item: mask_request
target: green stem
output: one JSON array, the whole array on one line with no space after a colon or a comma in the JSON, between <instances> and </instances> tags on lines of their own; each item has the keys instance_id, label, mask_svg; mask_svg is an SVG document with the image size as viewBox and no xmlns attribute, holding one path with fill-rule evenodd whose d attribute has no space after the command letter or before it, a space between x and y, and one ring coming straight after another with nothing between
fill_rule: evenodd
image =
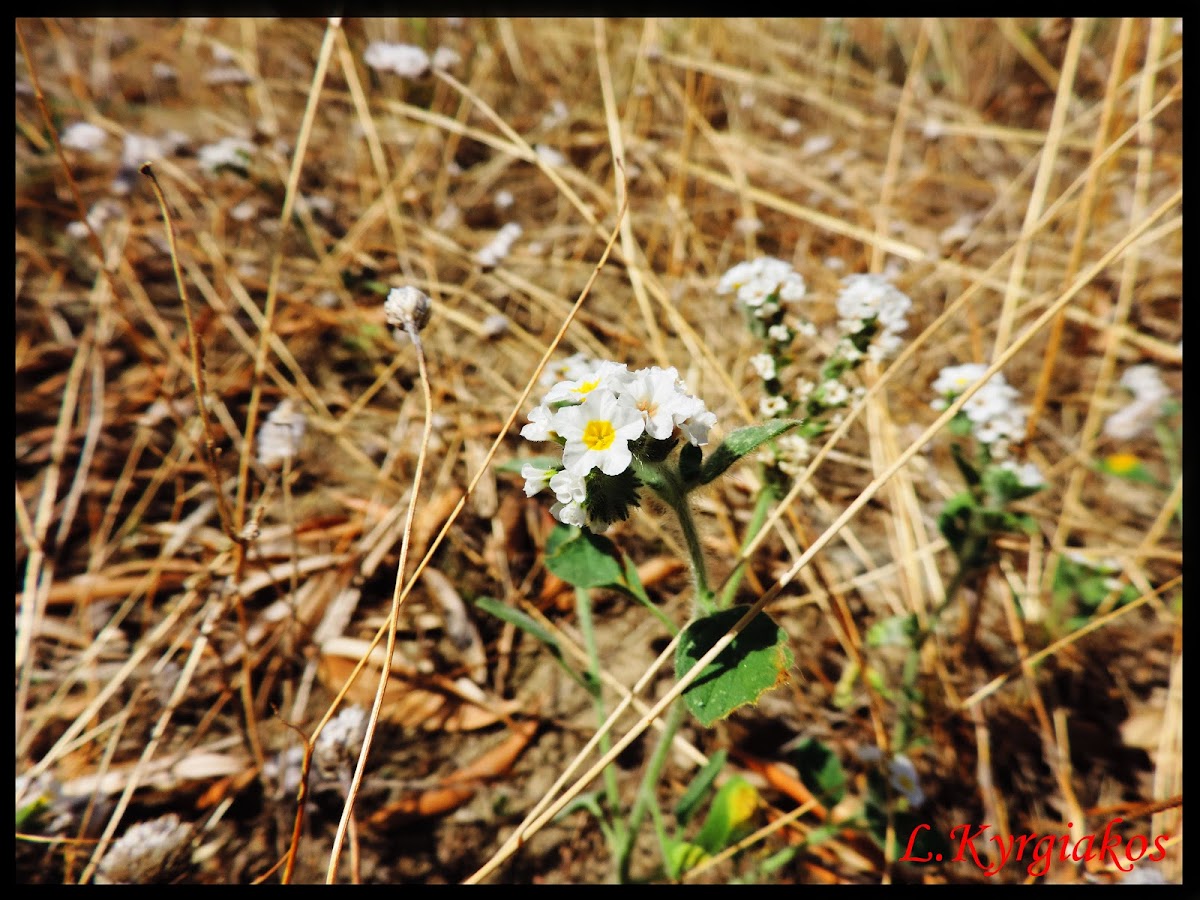
<instances>
[{"instance_id":1,"label":"green stem","mask_svg":"<svg viewBox=\"0 0 1200 900\"><path fill-rule=\"evenodd\" d=\"M759 473L761 486L740 549L739 556L743 557L728 578L718 603L718 608L723 609L731 606L749 561L744 558L746 549L761 530L771 507L778 497L778 490L768 478L764 466L760 466Z\"/></svg>"},{"instance_id":2,"label":"green stem","mask_svg":"<svg viewBox=\"0 0 1200 900\"><path fill-rule=\"evenodd\" d=\"M593 705L599 725L603 726L607 718L600 675L601 667L591 608L591 599L589 591L583 588L575 588L577 616L589 660L589 691L593 700ZM603 770L606 798L610 816L615 850L619 850L626 841L624 826L619 818L620 798L615 768L610 765ZM599 749L602 756L611 749L611 737L607 733L601 737Z\"/></svg>"},{"instance_id":3,"label":"green stem","mask_svg":"<svg viewBox=\"0 0 1200 900\"><path fill-rule=\"evenodd\" d=\"M677 701L670 706L663 723L663 729L659 737L659 742L652 757L646 766L633 808L628 818L625 844L618 857L618 880L622 883L628 882L629 866L637 835L643 819L657 801L655 792L669 756L674 737L684 719L685 707Z\"/></svg>"}]
</instances>

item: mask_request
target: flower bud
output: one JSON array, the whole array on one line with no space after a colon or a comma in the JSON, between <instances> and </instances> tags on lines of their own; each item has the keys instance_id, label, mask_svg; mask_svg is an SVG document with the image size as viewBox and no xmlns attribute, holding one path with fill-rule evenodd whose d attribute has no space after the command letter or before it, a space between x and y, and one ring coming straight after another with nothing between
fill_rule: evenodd
<instances>
[{"instance_id":1,"label":"flower bud","mask_svg":"<svg viewBox=\"0 0 1200 900\"><path fill-rule=\"evenodd\" d=\"M429 297L419 290L410 286L391 289L384 306L387 323L401 328L405 331L414 334L422 330L429 321L432 303Z\"/></svg>"}]
</instances>

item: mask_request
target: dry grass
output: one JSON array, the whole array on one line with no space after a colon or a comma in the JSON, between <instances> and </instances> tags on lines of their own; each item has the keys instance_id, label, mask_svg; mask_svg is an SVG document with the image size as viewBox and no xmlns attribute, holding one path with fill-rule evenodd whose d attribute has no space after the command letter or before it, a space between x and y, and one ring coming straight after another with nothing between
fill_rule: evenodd
<instances>
[{"instance_id":1,"label":"dry grass","mask_svg":"<svg viewBox=\"0 0 1200 900\"><path fill-rule=\"evenodd\" d=\"M107 843L131 824L173 811L194 830L185 879L220 884L260 880L463 881L485 865L596 732L587 700L534 643L469 607L484 594L523 608L578 652L571 594L540 565L549 512L494 464L531 453L516 434L529 390L550 351L677 367L726 432L755 419L754 344L714 285L730 264L765 253L790 260L809 282L815 319L829 327L842 274L887 271L914 302L908 350L886 370L865 373L870 391L785 501L753 550L743 599L764 602L794 638L791 682L714 729L684 728L662 797L673 804L697 762L725 747L765 801L742 856L698 875L724 881L846 812L803 803L805 789L779 761L779 747L799 734L824 740L862 784L855 749L885 742L896 709L866 678L845 707L832 699L851 660L894 677L900 663L863 640L870 625L896 613L927 613L943 595L951 561L934 519L959 482L928 395L939 368L960 361L994 362L1034 408L1023 453L1047 474L1048 488L1023 504L1041 531L1011 540L985 594L977 649L940 639L924 675L927 743L914 753L934 829L989 821L997 832L1085 835L1122 816L1128 834L1171 835L1162 873L1178 881L1182 864L1181 484L1152 436L1121 446L1100 429L1124 400L1116 381L1130 364L1153 362L1181 398L1182 39L1171 20L621 20L18 20L16 135L16 774L52 777L59 828L18 842L18 880L88 881ZM597 613L608 687L637 713L614 723L620 784L635 785L651 706L671 687L665 631L642 608L601 596ZM303 803L280 777L280 755L314 737L359 662L348 699L381 711L353 814L316 783ZM767 878L779 882L984 881L968 862L910 866L845 831L802 852ZM578 812L540 829L491 879L582 883L609 873L595 822ZM1048 613L1055 564L1068 547L1117 561L1142 598L1066 631ZM612 532L674 620L688 609L680 537L647 510ZM702 534L719 579L733 568L756 486L749 466L699 500ZM449 74L408 81L366 68L362 53L373 39L452 47L463 59ZM424 342L430 371L384 328L381 290L409 283L437 302ZM309 417L302 455L280 473L257 464L249 438L284 398ZM163 217L148 179L121 168L121 139L178 130L185 143L153 164L176 232L178 285ZM197 149L232 134L256 147L247 174L202 172ZM1117 451L1135 453L1167 489L1099 473L1096 461ZM484 270L473 256L509 220L524 230L506 261ZM109 133L99 154L59 148L58 133L82 119ZM1051 880L1113 879L1110 864L1054 865ZM81 238L67 228L101 202L114 213ZM381 647L395 599L395 650L385 691ZM799 355L801 373L828 349L829 331ZM237 65L244 84L209 84L217 65ZM568 164L548 166L535 146L559 149ZM636 868L649 875L657 858L650 839ZM510 324L497 336L483 322L498 314ZM996 878L1029 880L1013 863Z\"/></svg>"}]
</instances>

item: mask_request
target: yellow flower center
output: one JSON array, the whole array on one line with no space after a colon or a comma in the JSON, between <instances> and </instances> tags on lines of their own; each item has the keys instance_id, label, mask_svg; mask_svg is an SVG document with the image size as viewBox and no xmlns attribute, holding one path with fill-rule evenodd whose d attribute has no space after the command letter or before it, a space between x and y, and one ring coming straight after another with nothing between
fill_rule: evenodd
<instances>
[{"instance_id":1,"label":"yellow flower center","mask_svg":"<svg viewBox=\"0 0 1200 900\"><path fill-rule=\"evenodd\" d=\"M589 450L603 451L608 449L614 441L616 434L611 422L606 420L590 420L584 430L582 436L582 441Z\"/></svg>"},{"instance_id":2,"label":"yellow flower center","mask_svg":"<svg viewBox=\"0 0 1200 900\"><path fill-rule=\"evenodd\" d=\"M579 386L574 389L574 392L581 395L586 395L596 388L600 382L599 378L594 379L594 380L581 382Z\"/></svg>"},{"instance_id":3,"label":"yellow flower center","mask_svg":"<svg viewBox=\"0 0 1200 900\"><path fill-rule=\"evenodd\" d=\"M1139 462L1138 456L1131 453L1123 452L1110 455L1106 460L1109 469L1115 473L1120 474L1125 474L1135 469Z\"/></svg>"}]
</instances>

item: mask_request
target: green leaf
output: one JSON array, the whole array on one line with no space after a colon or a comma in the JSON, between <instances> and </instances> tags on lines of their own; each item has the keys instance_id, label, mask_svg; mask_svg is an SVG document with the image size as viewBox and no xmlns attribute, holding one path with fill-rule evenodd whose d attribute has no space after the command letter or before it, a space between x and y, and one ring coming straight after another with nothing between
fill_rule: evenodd
<instances>
[{"instance_id":1,"label":"green leaf","mask_svg":"<svg viewBox=\"0 0 1200 900\"><path fill-rule=\"evenodd\" d=\"M727 758L727 751L722 749L713 754L709 761L693 778L683 797L678 802L675 809L675 818L681 827L686 826L691 819L719 773Z\"/></svg>"},{"instance_id":2,"label":"green leaf","mask_svg":"<svg viewBox=\"0 0 1200 900\"><path fill-rule=\"evenodd\" d=\"M742 836L758 804L758 794L754 787L742 777L736 775L722 786L713 801L700 832L694 842L709 854L713 855L728 847Z\"/></svg>"},{"instance_id":3,"label":"green leaf","mask_svg":"<svg viewBox=\"0 0 1200 900\"><path fill-rule=\"evenodd\" d=\"M667 847L667 858L668 874L672 880L677 880L685 873L706 860L710 856L701 847L684 841L670 841Z\"/></svg>"},{"instance_id":4,"label":"green leaf","mask_svg":"<svg viewBox=\"0 0 1200 900\"><path fill-rule=\"evenodd\" d=\"M811 789L824 806L830 808L836 805L844 797L846 786L846 775L836 754L819 740L809 737L795 743L783 759L796 767L802 783Z\"/></svg>"},{"instance_id":5,"label":"green leaf","mask_svg":"<svg viewBox=\"0 0 1200 900\"><path fill-rule=\"evenodd\" d=\"M494 616L519 628L543 643L552 656L568 674L582 687L590 693L594 693L594 686L568 663L555 637L535 620L525 613L490 597L482 596L475 599L475 606Z\"/></svg>"},{"instance_id":6,"label":"green leaf","mask_svg":"<svg viewBox=\"0 0 1200 900\"><path fill-rule=\"evenodd\" d=\"M770 440L801 424L803 420L773 420L763 424L744 427L733 432L703 461L696 484L708 484L724 473L733 464Z\"/></svg>"},{"instance_id":7,"label":"green leaf","mask_svg":"<svg viewBox=\"0 0 1200 900\"><path fill-rule=\"evenodd\" d=\"M600 587L620 583L623 577L616 548L612 541L589 531L568 526L558 526L552 532L547 542L545 563L548 569L559 578L578 588Z\"/></svg>"},{"instance_id":8,"label":"green leaf","mask_svg":"<svg viewBox=\"0 0 1200 900\"><path fill-rule=\"evenodd\" d=\"M913 614L906 614L894 616L878 621L867 629L866 638L868 645L872 647L895 646L910 646L919 628L917 617Z\"/></svg>"},{"instance_id":9,"label":"green leaf","mask_svg":"<svg viewBox=\"0 0 1200 900\"><path fill-rule=\"evenodd\" d=\"M701 673L684 692L683 697L688 708L701 723L708 726L725 717L743 705L755 703L762 694L786 680L793 659L786 633L767 614L759 613ZM725 635L750 607L737 606L692 622L684 631L676 651L676 677L681 677Z\"/></svg>"},{"instance_id":10,"label":"green leaf","mask_svg":"<svg viewBox=\"0 0 1200 900\"><path fill-rule=\"evenodd\" d=\"M981 478L979 471L965 458L961 445L956 443L951 445L951 452L953 459L964 479L969 486L974 486L980 484Z\"/></svg>"},{"instance_id":11,"label":"green leaf","mask_svg":"<svg viewBox=\"0 0 1200 900\"><path fill-rule=\"evenodd\" d=\"M560 468L562 464L562 457L544 456L538 456L529 458L516 458L494 465L494 471L514 473L519 475L526 464L531 464L539 468L545 469Z\"/></svg>"}]
</instances>

